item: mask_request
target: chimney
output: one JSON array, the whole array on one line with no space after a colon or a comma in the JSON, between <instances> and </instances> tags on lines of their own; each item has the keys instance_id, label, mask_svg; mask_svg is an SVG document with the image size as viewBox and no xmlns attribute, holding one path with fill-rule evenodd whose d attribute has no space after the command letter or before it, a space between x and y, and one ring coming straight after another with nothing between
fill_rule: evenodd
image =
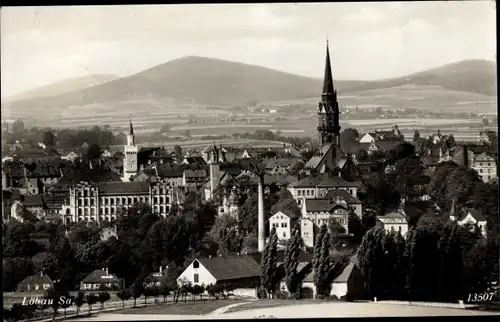
<instances>
[{"instance_id":1,"label":"chimney","mask_svg":"<svg viewBox=\"0 0 500 322\"><path fill-rule=\"evenodd\" d=\"M44 276L44 268L42 268L40 272L40 276Z\"/></svg>"},{"instance_id":2,"label":"chimney","mask_svg":"<svg viewBox=\"0 0 500 322\"><path fill-rule=\"evenodd\" d=\"M163 268L160 264L159 271L160 275L163 271Z\"/></svg>"},{"instance_id":3,"label":"chimney","mask_svg":"<svg viewBox=\"0 0 500 322\"><path fill-rule=\"evenodd\" d=\"M258 188L258 249L259 253L264 251L265 243L265 224L264 203L263 180L263 179L262 175L259 175Z\"/></svg>"}]
</instances>

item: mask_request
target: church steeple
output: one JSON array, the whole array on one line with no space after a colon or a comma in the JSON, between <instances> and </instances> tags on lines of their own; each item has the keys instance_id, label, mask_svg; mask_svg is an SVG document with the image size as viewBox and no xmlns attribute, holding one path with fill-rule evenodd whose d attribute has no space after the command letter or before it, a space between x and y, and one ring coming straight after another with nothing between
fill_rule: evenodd
<instances>
[{"instance_id":1,"label":"church steeple","mask_svg":"<svg viewBox=\"0 0 500 322\"><path fill-rule=\"evenodd\" d=\"M329 49L328 41L327 39L326 46L327 44L326 51L326 59L325 66L324 79L322 95L333 95L335 94L334 90L332 73L331 68Z\"/></svg>"},{"instance_id":2,"label":"church steeple","mask_svg":"<svg viewBox=\"0 0 500 322\"><path fill-rule=\"evenodd\" d=\"M130 116L129 123L129 132L127 136L127 145L132 146L136 145L135 144L135 139L132 122L131 118L131 114Z\"/></svg>"},{"instance_id":3,"label":"church steeple","mask_svg":"<svg viewBox=\"0 0 500 322\"><path fill-rule=\"evenodd\" d=\"M319 123L317 128L320 139L322 145L326 143L332 143L338 146L340 145L340 135L339 112L339 108L337 100L337 94L334 88L331 67L329 48L327 39L326 53L325 68L323 88L318 111Z\"/></svg>"},{"instance_id":4,"label":"church steeple","mask_svg":"<svg viewBox=\"0 0 500 322\"><path fill-rule=\"evenodd\" d=\"M131 113L129 116L129 135L134 135L133 127L131 117Z\"/></svg>"}]
</instances>

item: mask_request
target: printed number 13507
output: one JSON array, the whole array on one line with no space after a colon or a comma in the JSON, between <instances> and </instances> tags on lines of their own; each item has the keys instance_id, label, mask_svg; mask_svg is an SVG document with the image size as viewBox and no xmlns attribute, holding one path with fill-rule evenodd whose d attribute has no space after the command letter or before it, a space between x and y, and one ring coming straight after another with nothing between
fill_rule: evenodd
<instances>
[{"instance_id":1,"label":"printed number 13507","mask_svg":"<svg viewBox=\"0 0 500 322\"><path fill-rule=\"evenodd\" d=\"M470 293L468 296L468 302L481 302L490 301L493 299L494 293L495 292L486 292L484 293Z\"/></svg>"}]
</instances>

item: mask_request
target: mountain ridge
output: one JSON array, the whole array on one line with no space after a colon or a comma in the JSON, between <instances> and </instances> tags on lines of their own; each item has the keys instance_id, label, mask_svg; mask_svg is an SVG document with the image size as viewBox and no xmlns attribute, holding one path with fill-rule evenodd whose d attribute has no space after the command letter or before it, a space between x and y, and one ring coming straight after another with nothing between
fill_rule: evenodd
<instances>
[{"instance_id":1,"label":"mountain ridge","mask_svg":"<svg viewBox=\"0 0 500 322\"><path fill-rule=\"evenodd\" d=\"M319 97L323 79L297 75L256 65L198 56L185 56L147 69L129 76L115 79L104 83L83 89L75 90L48 97L40 97L2 103L2 109L9 108L19 111L36 110L41 109L62 110L71 106L93 104L104 104L108 102L127 101L134 97L153 97L174 99L180 101L209 105L226 106L243 105L250 101L272 101L312 97ZM464 60L404 76L376 81L339 80L334 82L338 93L346 93L381 88L390 88L405 85L437 85L450 90L483 94L490 96L496 96L496 62L484 60Z\"/></svg>"}]
</instances>

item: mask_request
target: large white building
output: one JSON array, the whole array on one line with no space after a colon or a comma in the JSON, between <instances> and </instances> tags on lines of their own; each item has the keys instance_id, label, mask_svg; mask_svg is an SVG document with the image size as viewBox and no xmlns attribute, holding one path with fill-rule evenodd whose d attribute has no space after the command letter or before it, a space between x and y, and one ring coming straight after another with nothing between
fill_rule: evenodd
<instances>
[{"instance_id":1,"label":"large white building","mask_svg":"<svg viewBox=\"0 0 500 322\"><path fill-rule=\"evenodd\" d=\"M154 212L163 216L167 215L172 203L183 204L184 192L182 188L174 186L171 180L164 179L153 182L106 182L92 183L84 182L70 187L70 193L69 202L62 207L61 213L65 223L85 221L90 222L99 222L105 220L111 221L116 219L120 209L129 207L139 202L149 204Z\"/></svg>"}]
</instances>

